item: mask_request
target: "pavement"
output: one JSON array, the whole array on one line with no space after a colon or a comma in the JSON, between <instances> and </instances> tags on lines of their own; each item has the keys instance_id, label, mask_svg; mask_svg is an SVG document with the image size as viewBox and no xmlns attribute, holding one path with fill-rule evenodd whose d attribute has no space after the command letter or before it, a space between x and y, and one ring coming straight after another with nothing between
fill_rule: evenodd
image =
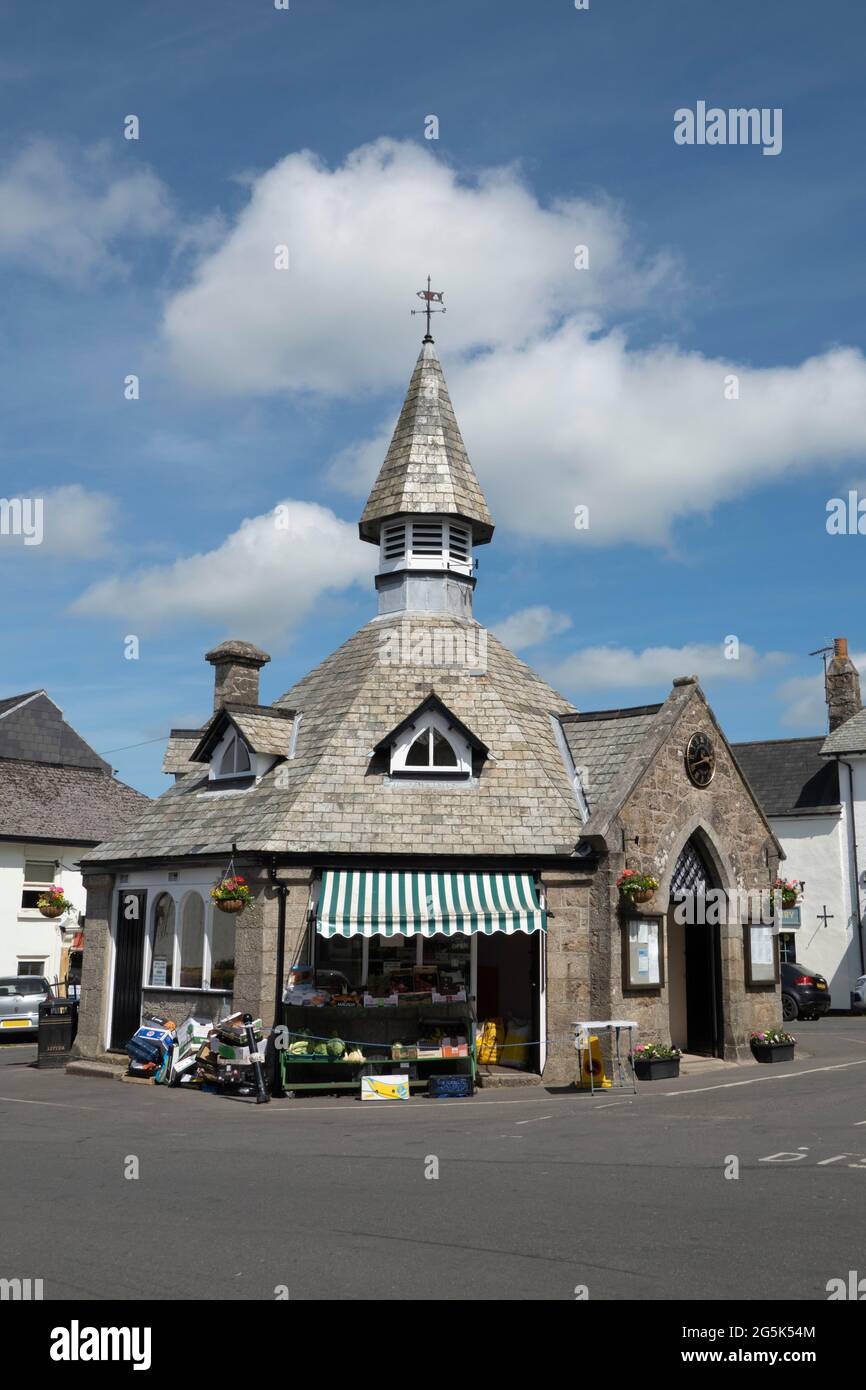
<instances>
[{"instance_id":1,"label":"pavement","mask_svg":"<svg viewBox=\"0 0 866 1390\"><path fill-rule=\"evenodd\" d=\"M866 1271L866 1018L835 1017L793 1026L799 1044L794 1064L716 1066L630 1092L492 1091L470 1099L379 1104L329 1096L255 1103L154 1086L129 1086L32 1067L35 1046L0 1043L0 1278L43 1278L45 1298L311 1299L573 1300L585 1288L590 1299L825 1300L828 1280Z\"/></svg>"}]
</instances>

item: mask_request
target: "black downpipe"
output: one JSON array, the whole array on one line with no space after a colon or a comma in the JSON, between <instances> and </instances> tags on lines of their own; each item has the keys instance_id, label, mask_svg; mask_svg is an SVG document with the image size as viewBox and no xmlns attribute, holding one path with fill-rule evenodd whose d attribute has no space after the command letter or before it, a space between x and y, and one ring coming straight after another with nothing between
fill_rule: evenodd
<instances>
[{"instance_id":1,"label":"black downpipe","mask_svg":"<svg viewBox=\"0 0 866 1390\"><path fill-rule=\"evenodd\" d=\"M269 872L271 882L277 887L278 895L278 928L276 966L274 1027L280 1026L282 1020L282 1002L285 959L285 934L287 885L277 879L275 861L272 861Z\"/></svg>"},{"instance_id":2,"label":"black downpipe","mask_svg":"<svg viewBox=\"0 0 866 1390\"><path fill-rule=\"evenodd\" d=\"M847 768L848 774L853 868L857 921L857 932L860 958L861 974L866 974L866 957L864 953L863 927L860 891L860 880L857 851L857 833L853 784L853 769L851 764L836 754L837 767L840 763Z\"/></svg>"}]
</instances>

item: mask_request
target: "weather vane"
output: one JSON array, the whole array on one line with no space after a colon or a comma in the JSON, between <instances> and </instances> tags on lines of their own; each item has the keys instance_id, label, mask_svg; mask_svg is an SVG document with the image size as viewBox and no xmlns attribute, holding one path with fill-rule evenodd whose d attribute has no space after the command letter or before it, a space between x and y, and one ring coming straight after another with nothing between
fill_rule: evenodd
<instances>
[{"instance_id":1,"label":"weather vane","mask_svg":"<svg viewBox=\"0 0 866 1390\"><path fill-rule=\"evenodd\" d=\"M426 302L424 309L410 311L412 316L419 314L425 314L427 331L424 340L432 342L431 327L430 319L432 314L440 312L444 314L446 310L443 303L444 299L444 292L431 291L431 278L428 274L427 289L416 292L417 296ZM443 304L442 309L435 309L431 307L433 303Z\"/></svg>"}]
</instances>

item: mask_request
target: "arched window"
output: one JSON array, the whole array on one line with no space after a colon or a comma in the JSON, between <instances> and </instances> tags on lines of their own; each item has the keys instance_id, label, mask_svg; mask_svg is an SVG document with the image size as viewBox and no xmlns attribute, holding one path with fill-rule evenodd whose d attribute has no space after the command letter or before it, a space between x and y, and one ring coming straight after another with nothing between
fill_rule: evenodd
<instances>
[{"instance_id":1,"label":"arched window","mask_svg":"<svg viewBox=\"0 0 866 1390\"><path fill-rule=\"evenodd\" d=\"M179 983L181 988L201 988L203 984L204 944L204 901L198 893L190 893L183 902L182 913L180 965L180 976Z\"/></svg>"},{"instance_id":2,"label":"arched window","mask_svg":"<svg viewBox=\"0 0 866 1390\"><path fill-rule=\"evenodd\" d=\"M459 764L456 752L446 737L437 729L430 727L423 730L414 741L407 752L405 763L406 767L420 770L449 769L457 769Z\"/></svg>"},{"instance_id":3,"label":"arched window","mask_svg":"<svg viewBox=\"0 0 866 1390\"><path fill-rule=\"evenodd\" d=\"M149 985L154 987L165 986L171 987L173 983L175 944L175 905L171 894L164 892L159 895L154 905L152 946Z\"/></svg>"},{"instance_id":4,"label":"arched window","mask_svg":"<svg viewBox=\"0 0 866 1390\"><path fill-rule=\"evenodd\" d=\"M251 764L248 749L243 739L236 735L231 740L221 758L217 775L221 777L242 775L251 770Z\"/></svg>"}]
</instances>

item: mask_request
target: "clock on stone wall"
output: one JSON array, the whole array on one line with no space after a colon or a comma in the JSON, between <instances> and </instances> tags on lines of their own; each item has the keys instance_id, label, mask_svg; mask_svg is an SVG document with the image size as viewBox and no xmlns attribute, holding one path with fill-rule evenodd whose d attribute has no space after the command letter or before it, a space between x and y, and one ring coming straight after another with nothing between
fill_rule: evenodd
<instances>
[{"instance_id":1,"label":"clock on stone wall","mask_svg":"<svg viewBox=\"0 0 866 1390\"><path fill-rule=\"evenodd\" d=\"M711 739L704 733L696 733L690 739L687 746L685 756L685 764L688 775L693 784L700 788L707 787L714 777L715 769L715 752Z\"/></svg>"}]
</instances>

